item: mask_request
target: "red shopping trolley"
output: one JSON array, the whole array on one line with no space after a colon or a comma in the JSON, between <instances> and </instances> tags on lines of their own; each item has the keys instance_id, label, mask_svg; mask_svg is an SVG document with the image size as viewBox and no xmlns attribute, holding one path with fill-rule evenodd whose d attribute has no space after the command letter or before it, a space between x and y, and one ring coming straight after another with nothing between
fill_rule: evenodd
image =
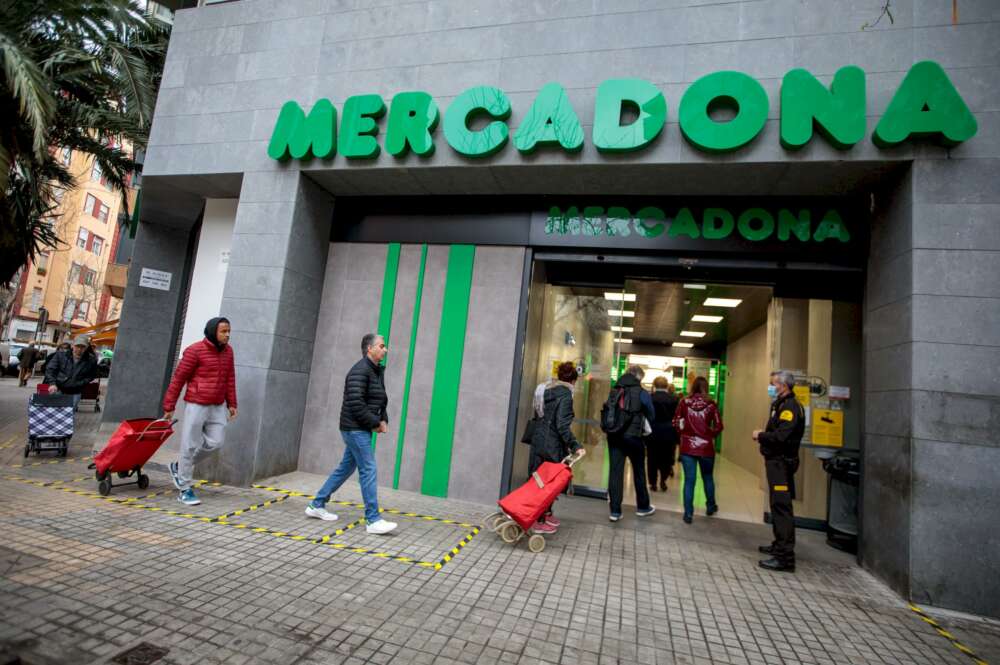
<instances>
[{"instance_id":1,"label":"red shopping trolley","mask_svg":"<svg viewBox=\"0 0 1000 665\"><path fill-rule=\"evenodd\" d=\"M95 456L94 461L88 468L94 468L100 494L105 496L109 494L112 487L135 484L141 489L148 488L149 477L142 473L142 468L159 448L173 433L172 427L176 420L143 418L123 421L112 436L105 447ZM112 472L121 479L135 477L136 481L123 483L113 484L111 478Z\"/></svg>"}]
</instances>

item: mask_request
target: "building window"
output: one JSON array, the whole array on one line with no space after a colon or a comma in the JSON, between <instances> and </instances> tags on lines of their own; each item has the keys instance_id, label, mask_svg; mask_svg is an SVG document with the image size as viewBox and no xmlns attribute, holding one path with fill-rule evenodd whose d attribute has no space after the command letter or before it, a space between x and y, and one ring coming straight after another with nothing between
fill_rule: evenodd
<instances>
[{"instance_id":1,"label":"building window","mask_svg":"<svg viewBox=\"0 0 1000 665\"><path fill-rule=\"evenodd\" d=\"M62 313L62 320L68 322L73 320L77 305L77 300L71 297L67 297L64 303L64 307Z\"/></svg>"},{"instance_id":2,"label":"building window","mask_svg":"<svg viewBox=\"0 0 1000 665\"><path fill-rule=\"evenodd\" d=\"M82 272L82 283L88 286L92 286L95 282L96 278L96 271L86 268L84 268Z\"/></svg>"},{"instance_id":3,"label":"building window","mask_svg":"<svg viewBox=\"0 0 1000 665\"><path fill-rule=\"evenodd\" d=\"M77 318L86 320L89 313L89 301L82 301L78 304L76 316L73 318Z\"/></svg>"},{"instance_id":4,"label":"building window","mask_svg":"<svg viewBox=\"0 0 1000 665\"><path fill-rule=\"evenodd\" d=\"M61 187L55 187L53 190L53 198L56 203L61 203L64 197L65 193L65 189Z\"/></svg>"},{"instance_id":5,"label":"building window","mask_svg":"<svg viewBox=\"0 0 1000 665\"><path fill-rule=\"evenodd\" d=\"M63 165L70 165L72 158L72 149L67 147L63 147L61 153L61 157Z\"/></svg>"},{"instance_id":6,"label":"building window","mask_svg":"<svg viewBox=\"0 0 1000 665\"><path fill-rule=\"evenodd\" d=\"M42 297L43 293L41 288L34 288L32 292L29 308L29 310L33 312L37 312L41 305Z\"/></svg>"},{"instance_id":7,"label":"building window","mask_svg":"<svg viewBox=\"0 0 1000 665\"><path fill-rule=\"evenodd\" d=\"M103 240L101 237L91 234L91 250L95 255L100 256L102 252L103 246Z\"/></svg>"},{"instance_id":8,"label":"building window","mask_svg":"<svg viewBox=\"0 0 1000 665\"><path fill-rule=\"evenodd\" d=\"M50 255L49 252L40 252L38 256L37 267L37 272L40 276L46 274Z\"/></svg>"},{"instance_id":9,"label":"building window","mask_svg":"<svg viewBox=\"0 0 1000 665\"><path fill-rule=\"evenodd\" d=\"M109 207L96 197L88 193L85 200L84 212L85 212L105 223L107 222L109 215Z\"/></svg>"},{"instance_id":10,"label":"building window","mask_svg":"<svg viewBox=\"0 0 1000 665\"><path fill-rule=\"evenodd\" d=\"M82 265L75 263L72 263L69 275L69 283L82 283L81 275L82 269Z\"/></svg>"},{"instance_id":11,"label":"building window","mask_svg":"<svg viewBox=\"0 0 1000 665\"><path fill-rule=\"evenodd\" d=\"M80 228L78 232L77 247L86 249L88 247L91 234L87 229Z\"/></svg>"},{"instance_id":12,"label":"building window","mask_svg":"<svg viewBox=\"0 0 1000 665\"><path fill-rule=\"evenodd\" d=\"M106 188L108 187L108 181L99 163L95 159L92 169L91 180L95 182L100 182L100 184Z\"/></svg>"}]
</instances>

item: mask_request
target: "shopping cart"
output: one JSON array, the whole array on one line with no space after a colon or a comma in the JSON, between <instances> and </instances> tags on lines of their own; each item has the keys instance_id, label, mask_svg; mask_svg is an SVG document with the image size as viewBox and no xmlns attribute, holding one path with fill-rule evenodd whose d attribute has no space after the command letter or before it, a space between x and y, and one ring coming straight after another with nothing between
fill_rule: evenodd
<instances>
[{"instance_id":1,"label":"shopping cart","mask_svg":"<svg viewBox=\"0 0 1000 665\"><path fill-rule=\"evenodd\" d=\"M488 516L485 523L506 542L514 544L527 536L529 550L534 553L541 552L545 547L545 537L541 534L531 532L532 527L569 485L572 479L572 466L584 455L577 454L568 456L558 463L548 462L541 464L526 483L498 501L501 511Z\"/></svg>"},{"instance_id":2,"label":"shopping cart","mask_svg":"<svg viewBox=\"0 0 1000 665\"><path fill-rule=\"evenodd\" d=\"M170 421L161 419L144 418L123 421L109 440L108 444L95 456L94 461L88 468L94 469L100 494L105 496L109 494L112 487L135 484L141 489L146 489L149 484L149 477L142 473L142 468L159 448L173 433L172 427L176 420ZM113 472L120 479L135 477L136 481L123 483L113 484L111 478Z\"/></svg>"},{"instance_id":3,"label":"shopping cart","mask_svg":"<svg viewBox=\"0 0 1000 665\"><path fill-rule=\"evenodd\" d=\"M60 456L65 457L68 453L68 444L74 433L74 399L71 395L57 394L43 394L35 393L29 398L28 411L28 440L24 449L24 458L33 452L54 451Z\"/></svg>"}]
</instances>

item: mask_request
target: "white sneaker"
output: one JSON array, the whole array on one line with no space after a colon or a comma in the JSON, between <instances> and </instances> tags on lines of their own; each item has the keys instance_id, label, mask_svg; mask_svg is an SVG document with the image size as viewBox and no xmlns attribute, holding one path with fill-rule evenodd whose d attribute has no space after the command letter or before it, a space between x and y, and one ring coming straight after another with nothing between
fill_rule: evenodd
<instances>
[{"instance_id":1,"label":"white sneaker","mask_svg":"<svg viewBox=\"0 0 1000 665\"><path fill-rule=\"evenodd\" d=\"M331 513L324 508L317 508L311 505L307 505L305 509L305 515L308 517L316 518L327 521L336 521L339 517L335 514Z\"/></svg>"},{"instance_id":2,"label":"white sneaker","mask_svg":"<svg viewBox=\"0 0 1000 665\"><path fill-rule=\"evenodd\" d=\"M367 534L380 535L387 534L396 529L397 524L383 519L380 519L367 525L366 530Z\"/></svg>"}]
</instances>

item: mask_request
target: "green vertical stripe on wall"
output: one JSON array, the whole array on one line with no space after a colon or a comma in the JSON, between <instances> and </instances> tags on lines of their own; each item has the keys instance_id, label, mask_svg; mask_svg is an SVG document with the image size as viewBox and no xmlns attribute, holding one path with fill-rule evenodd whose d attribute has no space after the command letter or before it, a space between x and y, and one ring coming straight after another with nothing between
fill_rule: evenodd
<instances>
[{"instance_id":1,"label":"green vertical stripe on wall","mask_svg":"<svg viewBox=\"0 0 1000 665\"><path fill-rule=\"evenodd\" d=\"M463 356L474 265L475 245L453 245L450 249L444 294L429 418L421 492L428 495L443 497L447 496Z\"/></svg>"},{"instance_id":2,"label":"green vertical stripe on wall","mask_svg":"<svg viewBox=\"0 0 1000 665\"><path fill-rule=\"evenodd\" d=\"M421 249L421 255L417 280L407 362L399 421L393 480L393 488L398 490L408 409L409 396L415 355L415 351L419 322L428 245L424 244Z\"/></svg>"},{"instance_id":3,"label":"green vertical stripe on wall","mask_svg":"<svg viewBox=\"0 0 1000 665\"><path fill-rule=\"evenodd\" d=\"M384 274L379 315L377 326L377 333L382 336L388 348L390 341L390 337L392 317L399 266L401 247L400 243L389 243L387 251L387 256ZM378 434L372 433L372 447L374 451ZM383 361L383 366L388 364L388 355Z\"/></svg>"}]
</instances>

